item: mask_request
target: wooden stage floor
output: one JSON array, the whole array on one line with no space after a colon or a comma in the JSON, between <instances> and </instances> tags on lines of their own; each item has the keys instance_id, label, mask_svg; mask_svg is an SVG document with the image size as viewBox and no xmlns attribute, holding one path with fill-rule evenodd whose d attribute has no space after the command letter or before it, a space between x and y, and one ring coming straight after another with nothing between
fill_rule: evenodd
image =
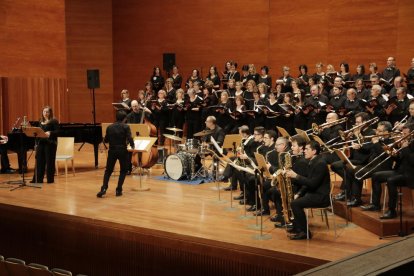
<instances>
[{"instance_id":1,"label":"wooden stage floor","mask_svg":"<svg viewBox=\"0 0 414 276\"><path fill-rule=\"evenodd\" d=\"M162 169L151 169L151 176L143 176L143 183L149 187L150 191L133 191L132 189L139 186L139 178L135 176L127 176L124 186L124 196L115 198L115 190L117 177L112 177L106 197L101 199L96 197L102 183L106 158L105 154L100 153L98 170L93 168L93 153L91 145L85 145L80 152L76 150L75 157L76 176L69 174L67 178L63 175L62 164L60 168L60 175L56 177L54 184L44 184L41 189L27 187L13 191L9 190L9 185L1 183L0 196L0 204L23 207L32 209L136 227L150 229L212 241L286 253L328 261L337 260L368 249L374 246L388 242L390 239L379 240L378 236L353 224L346 226L343 219L336 216L337 231L338 237L334 237L332 216L329 216L331 230L328 230L318 213L310 221L314 239L307 241L293 241L289 240L284 230L276 229L270 221L268 215L264 217L264 233L272 235L270 240L259 240L252 238L260 232L248 227L255 224L255 218L247 219L240 219L244 209L237 202L233 202L237 209L233 211L227 211L230 204L230 192L221 191L221 197L226 203L219 202L218 193L214 188L217 184L211 183L196 185L189 185L173 182L156 180L152 177L162 174ZM5 175L1 174L0 181L18 180L20 176L16 174ZM10 156L12 166L16 166L15 154ZM33 168L33 156L29 162L29 168ZM28 180L30 180L33 172L29 169ZM232 195L238 195L237 191Z\"/></svg>"}]
</instances>

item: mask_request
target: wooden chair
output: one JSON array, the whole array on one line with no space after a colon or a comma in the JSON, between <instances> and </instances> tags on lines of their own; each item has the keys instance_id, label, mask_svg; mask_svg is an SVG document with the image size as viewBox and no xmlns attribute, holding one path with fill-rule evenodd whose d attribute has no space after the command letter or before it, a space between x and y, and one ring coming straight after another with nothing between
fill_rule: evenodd
<instances>
[{"instance_id":1,"label":"wooden chair","mask_svg":"<svg viewBox=\"0 0 414 276\"><path fill-rule=\"evenodd\" d=\"M53 275L58 276L72 276L72 273L69 271L63 269L55 268L54 268L50 271L52 271Z\"/></svg>"},{"instance_id":2,"label":"wooden chair","mask_svg":"<svg viewBox=\"0 0 414 276\"><path fill-rule=\"evenodd\" d=\"M8 272L5 265L4 258L4 257L0 255L0 275L9 276Z\"/></svg>"},{"instance_id":3,"label":"wooden chair","mask_svg":"<svg viewBox=\"0 0 414 276\"><path fill-rule=\"evenodd\" d=\"M331 180L330 185L330 191L329 195L330 201L330 206L321 208L306 208L307 232L307 239L309 239L309 211L310 209L312 213L313 210L320 210L321 212L322 222L324 219L324 215L325 217L326 224L328 228L329 229L330 229L329 224L327 213L330 207L332 215L334 227L335 239L337 236L336 230L336 226L335 215L333 205L333 196L334 184Z\"/></svg>"},{"instance_id":4,"label":"wooden chair","mask_svg":"<svg viewBox=\"0 0 414 276\"><path fill-rule=\"evenodd\" d=\"M49 271L48 267L40 264L32 263L28 265L27 266L28 270L31 276L53 276L53 272Z\"/></svg>"},{"instance_id":5,"label":"wooden chair","mask_svg":"<svg viewBox=\"0 0 414 276\"><path fill-rule=\"evenodd\" d=\"M7 258L5 261L5 265L8 272L8 275L30 276L27 266L26 266L24 261L19 259L13 258Z\"/></svg>"},{"instance_id":6,"label":"wooden chair","mask_svg":"<svg viewBox=\"0 0 414 276\"><path fill-rule=\"evenodd\" d=\"M73 175L75 175L74 160L74 137L58 137L58 142L56 156L56 171L58 176L58 161L64 161L65 163L65 176L67 177L68 172L67 171L68 164L67 164L70 159L72 166Z\"/></svg>"}]
</instances>

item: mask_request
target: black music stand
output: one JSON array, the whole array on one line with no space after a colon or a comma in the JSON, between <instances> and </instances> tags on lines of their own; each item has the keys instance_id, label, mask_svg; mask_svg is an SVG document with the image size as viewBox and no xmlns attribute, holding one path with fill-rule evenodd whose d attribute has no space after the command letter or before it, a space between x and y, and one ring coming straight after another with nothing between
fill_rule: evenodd
<instances>
[{"instance_id":1,"label":"black music stand","mask_svg":"<svg viewBox=\"0 0 414 276\"><path fill-rule=\"evenodd\" d=\"M23 128L23 132L26 136L35 138L35 145L34 149L35 153L35 157L34 176L35 181L34 185L28 185L24 182L17 187L16 187L10 190L12 191L20 188L27 187L40 188L43 186L39 185L35 185L40 183L37 183L37 158L36 160L37 153L37 149L39 142L39 138L48 138L47 134L39 127L25 127L27 128Z\"/></svg>"}]
</instances>

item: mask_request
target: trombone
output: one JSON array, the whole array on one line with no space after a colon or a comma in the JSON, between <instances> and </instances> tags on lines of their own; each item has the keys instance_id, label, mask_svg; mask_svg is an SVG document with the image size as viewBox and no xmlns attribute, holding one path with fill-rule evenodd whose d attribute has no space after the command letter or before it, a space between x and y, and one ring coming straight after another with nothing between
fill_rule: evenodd
<instances>
[{"instance_id":1,"label":"trombone","mask_svg":"<svg viewBox=\"0 0 414 276\"><path fill-rule=\"evenodd\" d=\"M360 169L355 173L355 177L358 181L364 178L372 172L383 164L394 155L398 153L403 149L401 148L397 149L399 150L394 151L395 147L403 141L407 139L410 139L414 134L414 130L407 134L401 137L397 140L390 144L383 147L384 151L384 152L379 155L366 165ZM385 159L381 160L385 155L388 155ZM370 169L364 173L364 170L368 169L369 167ZM376 164L375 166L372 167L373 164ZM377 165L376 163L379 161L380 161Z\"/></svg>"},{"instance_id":2,"label":"trombone","mask_svg":"<svg viewBox=\"0 0 414 276\"><path fill-rule=\"evenodd\" d=\"M354 132L355 131L359 129L360 129L360 133L361 132L366 128L378 122L380 118L376 117L366 121L359 125L355 126L350 129L346 131L339 131L339 135L343 141L348 140Z\"/></svg>"},{"instance_id":3,"label":"trombone","mask_svg":"<svg viewBox=\"0 0 414 276\"><path fill-rule=\"evenodd\" d=\"M393 139L401 137L401 133L397 132L390 132L388 133L380 134L364 136L363 135L359 135L356 139L335 143L329 146L340 146L344 145L348 143L353 143L357 142L358 144L363 145L370 143L372 143L372 141L365 141L367 140L378 137L385 138L389 136L391 136L389 138ZM351 147L353 146L348 146ZM347 148L349 147L344 147Z\"/></svg>"},{"instance_id":4,"label":"trombone","mask_svg":"<svg viewBox=\"0 0 414 276\"><path fill-rule=\"evenodd\" d=\"M406 115L402 120L396 123L392 129L392 131L396 130L398 127L404 125L406 122L407 124L408 118L409 115Z\"/></svg>"},{"instance_id":5,"label":"trombone","mask_svg":"<svg viewBox=\"0 0 414 276\"><path fill-rule=\"evenodd\" d=\"M322 131L325 128L334 126L340 124L344 123L349 119L346 117L339 119L332 122L327 122L320 125L316 124L317 123L312 123L312 127L309 129L305 131L308 135L313 133L315 135L319 135Z\"/></svg>"}]
</instances>

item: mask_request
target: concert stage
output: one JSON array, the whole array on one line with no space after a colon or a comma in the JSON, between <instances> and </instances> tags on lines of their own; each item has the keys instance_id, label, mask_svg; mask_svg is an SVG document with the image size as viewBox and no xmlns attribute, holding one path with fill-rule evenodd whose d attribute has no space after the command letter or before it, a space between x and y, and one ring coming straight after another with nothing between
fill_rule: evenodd
<instances>
[{"instance_id":1,"label":"concert stage","mask_svg":"<svg viewBox=\"0 0 414 276\"><path fill-rule=\"evenodd\" d=\"M257 240L258 230L252 229L256 222L256 218L240 219L244 212L238 202L233 202L236 210L229 210L231 197L229 192L222 191L219 198L215 183L192 185L156 180L152 177L162 174L162 169L151 169L152 176L144 176L143 183L149 187L150 191L134 191L139 185L139 177L127 176L122 197L115 197L116 178L111 178L109 190L105 198L100 199L96 197L102 182L106 154L99 154L100 169L94 169L92 145L85 145L75 156L76 176L69 174L66 180L64 175L57 176L55 184L44 184L42 189L26 188L10 191L5 183L0 186L0 254L9 257L14 257L54 267L58 267L89 275L246 275L288 275L307 270L325 263L343 258L389 241L379 239L377 235L353 224L346 226L343 219L336 216L338 238L334 236L332 216L328 216L332 230L328 230L317 211L310 220L313 239L308 241L290 241L284 230L274 228L268 217L264 217L264 234L271 235L271 240ZM0 175L0 181L17 180L19 175ZM14 155L10 155L12 164L16 164ZM33 169L33 159L29 164Z\"/></svg>"}]
</instances>

